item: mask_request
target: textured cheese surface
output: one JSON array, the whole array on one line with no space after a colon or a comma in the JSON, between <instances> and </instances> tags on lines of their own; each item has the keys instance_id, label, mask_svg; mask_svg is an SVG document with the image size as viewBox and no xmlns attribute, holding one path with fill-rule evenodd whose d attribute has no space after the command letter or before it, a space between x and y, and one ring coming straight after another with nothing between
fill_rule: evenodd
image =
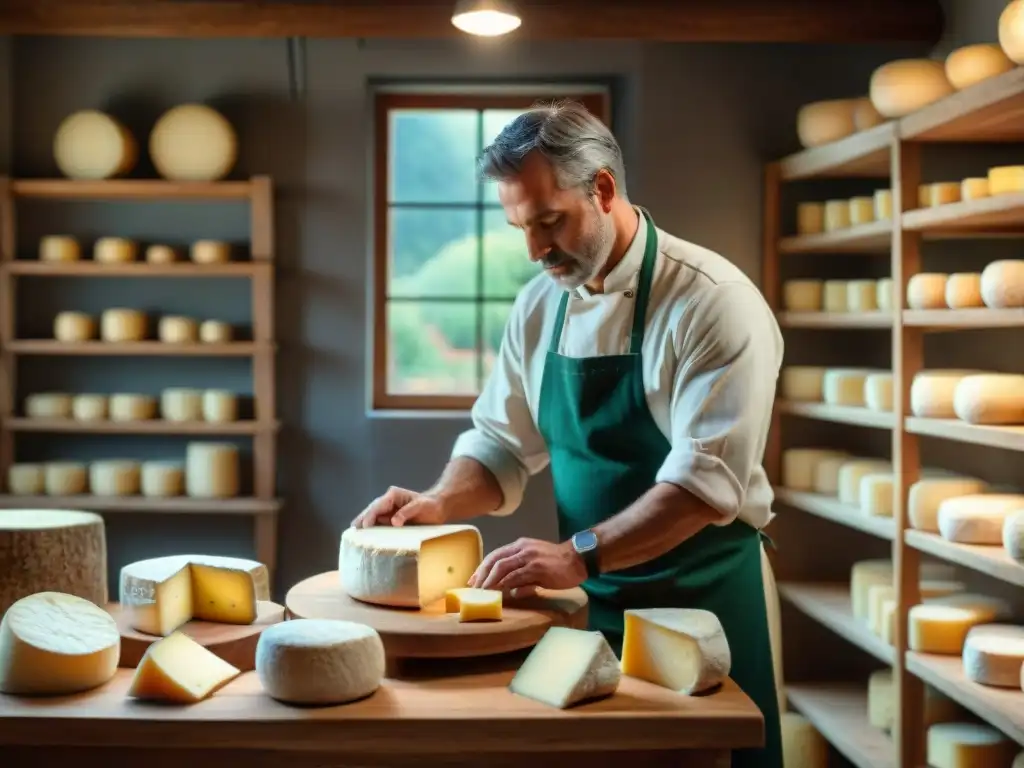
<instances>
[{"instance_id":1,"label":"textured cheese surface","mask_svg":"<svg viewBox=\"0 0 1024 768\"><path fill-rule=\"evenodd\" d=\"M825 202L824 217L825 232L835 231L847 228L851 225L849 200L829 200Z\"/></svg>"},{"instance_id":2,"label":"textured cheese surface","mask_svg":"<svg viewBox=\"0 0 1024 768\"><path fill-rule=\"evenodd\" d=\"M463 587L448 590L445 595L446 613L458 613L460 622L479 621L493 621L502 619L502 592L498 590Z\"/></svg>"},{"instance_id":3,"label":"textured cheese surface","mask_svg":"<svg viewBox=\"0 0 1024 768\"><path fill-rule=\"evenodd\" d=\"M120 635L116 622L104 609L81 597L52 591L45 591L26 596L11 605L0 621L0 692L21 695L66 695L91 689L108 682L116 674L120 653Z\"/></svg>"},{"instance_id":4,"label":"textured cheese surface","mask_svg":"<svg viewBox=\"0 0 1024 768\"><path fill-rule=\"evenodd\" d=\"M190 442L186 448L186 494L194 498L225 498L238 496L240 489L240 460L237 446L227 443Z\"/></svg>"},{"instance_id":5,"label":"textured cheese surface","mask_svg":"<svg viewBox=\"0 0 1024 768\"><path fill-rule=\"evenodd\" d=\"M261 633L256 649L255 670L266 693L279 701L302 705L331 705L342 704L366 697L378 689L385 674L385 650L379 634L369 626L348 621L309 619L296 619L272 625Z\"/></svg>"},{"instance_id":6,"label":"textured cheese surface","mask_svg":"<svg viewBox=\"0 0 1024 768\"><path fill-rule=\"evenodd\" d=\"M129 239L117 237L105 237L97 239L93 247L93 258L96 263L103 264L117 264L130 263L136 261L138 253L138 243Z\"/></svg>"},{"instance_id":7,"label":"textured cheese surface","mask_svg":"<svg viewBox=\"0 0 1024 768\"><path fill-rule=\"evenodd\" d=\"M203 264L216 264L229 262L231 258L231 248L229 243L217 240L200 240L194 242L190 248L190 258L194 263Z\"/></svg>"},{"instance_id":8,"label":"textured cheese surface","mask_svg":"<svg viewBox=\"0 0 1024 768\"><path fill-rule=\"evenodd\" d=\"M824 231L824 204L819 202L802 202L797 204L797 234L803 235L812 234L818 234Z\"/></svg>"},{"instance_id":9,"label":"textured cheese surface","mask_svg":"<svg viewBox=\"0 0 1024 768\"><path fill-rule=\"evenodd\" d=\"M865 405L864 387L867 376L875 371L871 369L841 368L827 368L823 383L823 397L825 402L834 405L861 407Z\"/></svg>"},{"instance_id":10,"label":"textured cheese surface","mask_svg":"<svg viewBox=\"0 0 1024 768\"><path fill-rule=\"evenodd\" d=\"M51 235L40 239L38 254L39 260L44 262L61 263L75 262L81 260L81 247L77 240L69 236Z\"/></svg>"},{"instance_id":11,"label":"textured cheese surface","mask_svg":"<svg viewBox=\"0 0 1024 768\"><path fill-rule=\"evenodd\" d=\"M869 279L850 280L847 287L847 312L872 312L878 310L877 301L876 281Z\"/></svg>"},{"instance_id":12,"label":"textured cheese surface","mask_svg":"<svg viewBox=\"0 0 1024 768\"><path fill-rule=\"evenodd\" d=\"M921 310L926 309L942 309L946 308L945 298L948 275L941 273L919 273L914 275L909 279L907 287L907 306L911 309Z\"/></svg>"},{"instance_id":13,"label":"textured cheese surface","mask_svg":"<svg viewBox=\"0 0 1024 768\"><path fill-rule=\"evenodd\" d=\"M783 303L786 310L794 312L821 311L823 304L823 280L802 279L800 280L788 280L783 283Z\"/></svg>"},{"instance_id":14,"label":"textured cheese surface","mask_svg":"<svg viewBox=\"0 0 1024 768\"><path fill-rule=\"evenodd\" d=\"M971 681L988 686L1021 689L1021 671L1024 664L1024 627L1004 624L989 624L972 627L966 636L962 656L964 674Z\"/></svg>"},{"instance_id":15,"label":"textured cheese surface","mask_svg":"<svg viewBox=\"0 0 1024 768\"><path fill-rule=\"evenodd\" d=\"M700 693L722 683L731 670L731 653L729 644L719 620L712 612L698 609L667 608L625 610L625 628L622 652L622 673L686 694Z\"/></svg>"},{"instance_id":16,"label":"textured cheese surface","mask_svg":"<svg viewBox=\"0 0 1024 768\"><path fill-rule=\"evenodd\" d=\"M957 48L948 55L945 61L946 76L955 89L960 90L1013 69L1014 65L997 43L980 43Z\"/></svg>"},{"instance_id":17,"label":"textured cheese surface","mask_svg":"<svg viewBox=\"0 0 1024 768\"><path fill-rule=\"evenodd\" d=\"M940 503L938 513L938 526L941 536L951 542L966 544L993 545L997 546L1002 544L1003 525L1007 515L1013 512L1024 510L1024 494L1001 494L993 493L960 496L944 500Z\"/></svg>"},{"instance_id":18,"label":"textured cheese surface","mask_svg":"<svg viewBox=\"0 0 1024 768\"><path fill-rule=\"evenodd\" d=\"M875 191L873 198L874 199L875 217L877 221L892 220L893 207L892 202L892 193L891 189L880 189Z\"/></svg>"},{"instance_id":19,"label":"textured cheese surface","mask_svg":"<svg viewBox=\"0 0 1024 768\"><path fill-rule=\"evenodd\" d=\"M1009 615L1011 609L1002 599L967 593L954 593L911 607L908 613L908 647L914 651L947 655L961 655L968 630L975 625L990 623Z\"/></svg>"},{"instance_id":20,"label":"textured cheese surface","mask_svg":"<svg viewBox=\"0 0 1024 768\"><path fill-rule=\"evenodd\" d=\"M1015 308L1024 307L1024 260L999 260L989 263L981 274L981 293L985 305L991 308Z\"/></svg>"},{"instance_id":21,"label":"textured cheese surface","mask_svg":"<svg viewBox=\"0 0 1024 768\"><path fill-rule=\"evenodd\" d=\"M141 465L137 460L102 460L92 462L89 466L89 480L90 490L93 495L107 497L119 497L136 495L140 492L141 474Z\"/></svg>"},{"instance_id":22,"label":"textured cheese surface","mask_svg":"<svg viewBox=\"0 0 1024 768\"><path fill-rule=\"evenodd\" d=\"M1013 559L1019 562L1024 562L1024 510L1009 513L1004 520L1002 534L1002 545L1007 554Z\"/></svg>"},{"instance_id":23,"label":"textured cheese surface","mask_svg":"<svg viewBox=\"0 0 1024 768\"><path fill-rule=\"evenodd\" d=\"M783 763L786 768L829 768L829 746L827 741L804 716L794 712L781 712L781 722Z\"/></svg>"},{"instance_id":24,"label":"textured cheese surface","mask_svg":"<svg viewBox=\"0 0 1024 768\"><path fill-rule=\"evenodd\" d=\"M54 338L59 341L67 343L85 341L93 339L96 333L96 322L90 315L75 311L64 311L57 314L54 321Z\"/></svg>"},{"instance_id":25,"label":"textured cheese surface","mask_svg":"<svg viewBox=\"0 0 1024 768\"><path fill-rule=\"evenodd\" d=\"M902 117L951 94L955 90L946 77L944 62L927 59L898 59L883 64L874 71L870 79L869 90L871 101L880 114L889 119Z\"/></svg>"},{"instance_id":26,"label":"textured cheese surface","mask_svg":"<svg viewBox=\"0 0 1024 768\"><path fill-rule=\"evenodd\" d=\"M987 724L967 722L933 724L927 730L927 763L930 768L992 768L1009 765L1019 749L1015 743Z\"/></svg>"},{"instance_id":27,"label":"textured cheese surface","mask_svg":"<svg viewBox=\"0 0 1024 768\"><path fill-rule=\"evenodd\" d=\"M871 673L868 682L868 718L871 725L885 731L891 731L895 721L896 703L892 669L882 669ZM964 713L957 703L926 684L924 700L925 706L924 718L926 726L942 722L951 722L963 717Z\"/></svg>"},{"instance_id":28,"label":"textured cheese surface","mask_svg":"<svg viewBox=\"0 0 1024 768\"><path fill-rule=\"evenodd\" d=\"M14 463L9 466L7 473L6 489L9 494L17 496L28 496L43 495L45 491L45 468L43 464L33 463Z\"/></svg>"},{"instance_id":29,"label":"textured cheese surface","mask_svg":"<svg viewBox=\"0 0 1024 768\"><path fill-rule=\"evenodd\" d=\"M858 507L860 506L860 498L861 480L864 476L874 474L887 474L893 471L892 464L886 460L872 459L854 459L844 463L840 466L838 478L838 498L840 502Z\"/></svg>"},{"instance_id":30,"label":"textured cheese surface","mask_svg":"<svg viewBox=\"0 0 1024 768\"><path fill-rule=\"evenodd\" d=\"M91 180L106 179L125 174L133 170L138 158L138 146L132 135L121 123L111 116L96 110L82 110L73 113L62 120L57 129L53 143L53 154L56 164L65 177L72 179Z\"/></svg>"},{"instance_id":31,"label":"textured cheese surface","mask_svg":"<svg viewBox=\"0 0 1024 768\"><path fill-rule=\"evenodd\" d=\"M836 456L826 456L819 459L814 466L814 477L813 488L814 492L837 497L839 490L839 472L842 465L855 458L846 454L841 454Z\"/></svg>"},{"instance_id":32,"label":"textured cheese surface","mask_svg":"<svg viewBox=\"0 0 1024 768\"><path fill-rule=\"evenodd\" d=\"M71 496L85 494L88 490L88 471L86 463L63 461L61 462L48 462L45 466L45 491L48 496Z\"/></svg>"},{"instance_id":33,"label":"textured cheese surface","mask_svg":"<svg viewBox=\"0 0 1024 768\"><path fill-rule=\"evenodd\" d=\"M165 461L147 461L142 464L141 469L140 490L143 496L157 498L176 497L184 494L184 467L181 462Z\"/></svg>"},{"instance_id":34,"label":"textured cheese surface","mask_svg":"<svg viewBox=\"0 0 1024 768\"><path fill-rule=\"evenodd\" d=\"M864 390L864 396L866 407L870 410L878 412L891 412L893 408L893 375L889 372L877 372L871 374L865 379Z\"/></svg>"},{"instance_id":35,"label":"textured cheese surface","mask_svg":"<svg viewBox=\"0 0 1024 768\"><path fill-rule=\"evenodd\" d=\"M25 399L25 415L30 418L53 419L62 419L72 417L72 395L65 393L35 393L28 395Z\"/></svg>"},{"instance_id":36,"label":"textured cheese surface","mask_svg":"<svg viewBox=\"0 0 1024 768\"><path fill-rule=\"evenodd\" d=\"M236 421L238 417L238 396L232 391L208 389L202 392L201 416L204 421L214 423L224 423Z\"/></svg>"},{"instance_id":37,"label":"textured cheese surface","mask_svg":"<svg viewBox=\"0 0 1024 768\"><path fill-rule=\"evenodd\" d=\"M954 412L958 418L972 424L995 425L1015 425L1024 424L1024 374L982 374L965 377L957 385L954 395Z\"/></svg>"},{"instance_id":38,"label":"textured cheese surface","mask_svg":"<svg viewBox=\"0 0 1024 768\"><path fill-rule=\"evenodd\" d=\"M983 198L990 196L990 191L987 177L969 177L963 179L961 183L961 198L964 200L973 200Z\"/></svg>"},{"instance_id":39,"label":"textured cheese surface","mask_svg":"<svg viewBox=\"0 0 1024 768\"><path fill-rule=\"evenodd\" d=\"M963 379L980 371L969 369L934 369L921 371L914 376L911 386L910 399L911 411L914 416L925 418L956 418L954 407L954 399L957 386Z\"/></svg>"},{"instance_id":40,"label":"textured cheese surface","mask_svg":"<svg viewBox=\"0 0 1024 768\"><path fill-rule=\"evenodd\" d=\"M107 420L109 413L109 399L107 395L87 393L75 395L71 403L72 417L75 421L87 422Z\"/></svg>"},{"instance_id":41,"label":"textured cheese surface","mask_svg":"<svg viewBox=\"0 0 1024 768\"><path fill-rule=\"evenodd\" d=\"M230 122L219 112L208 106L200 104L181 104L165 112L155 123L149 137L149 154L159 175L166 179L180 181L216 181L226 176L235 165L238 149L237 136Z\"/></svg>"},{"instance_id":42,"label":"textured cheese surface","mask_svg":"<svg viewBox=\"0 0 1024 768\"><path fill-rule=\"evenodd\" d=\"M874 206L872 197L857 196L849 200L850 217L851 225L859 225L869 223L874 221Z\"/></svg>"},{"instance_id":43,"label":"textured cheese surface","mask_svg":"<svg viewBox=\"0 0 1024 768\"><path fill-rule=\"evenodd\" d=\"M194 343L198 341L198 322L192 318L180 316L165 316L160 318L158 325L158 337L161 342L171 344L177 344Z\"/></svg>"},{"instance_id":44,"label":"textured cheese surface","mask_svg":"<svg viewBox=\"0 0 1024 768\"><path fill-rule=\"evenodd\" d=\"M620 664L607 640L601 633L554 626L549 629L531 651L514 676L509 686L511 692L557 708L563 709L592 700L613 695L617 689L623 673L630 674Z\"/></svg>"},{"instance_id":45,"label":"textured cheese surface","mask_svg":"<svg viewBox=\"0 0 1024 768\"><path fill-rule=\"evenodd\" d=\"M465 587L483 558L482 539L478 529L471 524L434 525L380 526L368 528L347 528L342 535L339 552L339 568L342 585L351 597L366 602L397 607L421 608L443 598L449 589Z\"/></svg>"},{"instance_id":46,"label":"textured cheese surface","mask_svg":"<svg viewBox=\"0 0 1024 768\"><path fill-rule=\"evenodd\" d=\"M799 141L804 148L811 148L832 142L849 135L857 130L854 121L854 111L855 103L853 99L833 99L813 102L804 105L797 111L797 132Z\"/></svg>"},{"instance_id":47,"label":"textured cheese surface","mask_svg":"<svg viewBox=\"0 0 1024 768\"><path fill-rule=\"evenodd\" d=\"M199 341L203 343L227 343L233 340L233 330L231 325L222 321L210 320L206 320L201 323L199 327Z\"/></svg>"},{"instance_id":48,"label":"textured cheese surface","mask_svg":"<svg viewBox=\"0 0 1024 768\"><path fill-rule=\"evenodd\" d=\"M176 422L197 421L203 420L203 390L184 388L170 388L162 391L160 397L160 410L161 416L164 420Z\"/></svg>"},{"instance_id":49,"label":"textured cheese surface","mask_svg":"<svg viewBox=\"0 0 1024 768\"><path fill-rule=\"evenodd\" d=\"M935 477L933 478L923 478L911 485L908 491L907 511L910 525L915 529L935 533L939 533L938 513L941 503L948 499L964 496L983 494L989 487L983 480L963 477Z\"/></svg>"},{"instance_id":50,"label":"textured cheese surface","mask_svg":"<svg viewBox=\"0 0 1024 768\"><path fill-rule=\"evenodd\" d=\"M848 285L849 281L843 280L830 279L824 281L823 286L824 290L823 295L823 309L827 312L845 312L848 306L847 297Z\"/></svg>"},{"instance_id":51,"label":"textured cheese surface","mask_svg":"<svg viewBox=\"0 0 1024 768\"><path fill-rule=\"evenodd\" d=\"M176 632L150 645L137 667L128 691L127 696L138 699L182 704L191 704L207 698L239 675L241 671L220 658L184 633Z\"/></svg>"},{"instance_id":52,"label":"textured cheese surface","mask_svg":"<svg viewBox=\"0 0 1024 768\"><path fill-rule=\"evenodd\" d=\"M981 293L981 273L952 273L947 279L944 299L945 305L952 309L982 308L984 304Z\"/></svg>"},{"instance_id":53,"label":"textured cheese surface","mask_svg":"<svg viewBox=\"0 0 1024 768\"><path fill-rule=\"evenodd\" d=\"M149 395L133 393L115 393L110 396L109 403L109 418L113 421L123 422L138 421L153 419L157 413L157 399Z\"/></svg>"},{"instance_id":54,"label":"textured cheese surface","mask_svg":"<svg viewBox=\"0 0 1024 768\"><path fill-rule=\"evenodd\" d=\"M145 340L147 333L147 319L145 313L134 309L114 308L104 311L101 316L100 335L102 340L108 342L129 342Z\"/></svg>"},{"instance_id":55,"label":"textured cheese surface","mask_svg":"<svg viewBox=\"0 0 1024 768\"><path fill-rule=\"evenodd\" d=\"M841 450L818 448L790 448L783 451L782 468L783 485L790 489L810 492L815 490L815 475L817 464L826 459L835 459L844 460L849 456Z\"/></svg>"}]
</instances>

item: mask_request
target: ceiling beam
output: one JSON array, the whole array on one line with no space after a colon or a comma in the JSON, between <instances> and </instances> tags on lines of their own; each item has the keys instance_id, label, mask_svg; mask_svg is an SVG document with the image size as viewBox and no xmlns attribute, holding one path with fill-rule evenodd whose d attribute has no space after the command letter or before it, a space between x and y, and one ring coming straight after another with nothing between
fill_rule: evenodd
<instances>
[{"instance_id":1,"label":"ceiling beam","mask_svg":"<svg viewBox=\"0 0 1024 768\"><path fill-rule=\"evenodd\" d=\"M944 22L939 0L628 0L519 0L523 24L509 39L610 39L670 42L772 42L805 43L938 42ZM0 3L0 34L141 37L264 37L439 39L464 36L449 23L454 0L429 0L398 2L384 0L11 0Z\"/></svg>"}]
</instances>

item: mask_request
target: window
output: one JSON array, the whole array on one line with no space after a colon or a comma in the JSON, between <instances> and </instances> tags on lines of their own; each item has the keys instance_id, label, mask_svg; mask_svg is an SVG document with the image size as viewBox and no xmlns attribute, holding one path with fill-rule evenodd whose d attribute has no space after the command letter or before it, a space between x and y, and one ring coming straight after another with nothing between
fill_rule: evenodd
<instances>
[{"instance_id":1,"label":"window","mask_svg":"<svg viewBox=\"0 0 1024 768\"><path fill-rule=\"evenodd\" d=\"M514 299L520 288L540 270L527 258L524 234L508 224L494 184L477 180L477 157L508 122L538 101L568 97L580 101L593 113L608 121L607 94L593 89L582 93L470 96L465 94L379 93L376 98L375 156L375 242L373 370L373 408L461 410L470 408L491 370Z\"/></svg>"}]
</instances>

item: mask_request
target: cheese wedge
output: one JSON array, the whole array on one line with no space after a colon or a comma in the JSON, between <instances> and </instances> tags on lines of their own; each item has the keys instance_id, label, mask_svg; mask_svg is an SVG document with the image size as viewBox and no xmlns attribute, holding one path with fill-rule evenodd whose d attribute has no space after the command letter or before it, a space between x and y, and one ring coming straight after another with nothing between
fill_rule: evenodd
<instances>
[{"instance_id":1,"label":"cheese wedge","mask_svg":"<svg viewBox=\"0 0 1024 768\"><path fill-rule=\"evenodd\" d=\"M446 613L458 613L460 622L502 620L502 592L498 590L471 588L465 587L449 590L446 594Z\"/></svg>"},{"instance_id":2,"label":"cheese wedge","mask_svg":"<svg viewBox=\"0 0 1024 768\"><path fill-rule=\"evenodd\" d=\"M184 704L195 703L208 697L241 674L240 670L223 660L182 632L176 632L150 645L137 668L127 695L139 699Z\"/></svg>"}]
</instances>

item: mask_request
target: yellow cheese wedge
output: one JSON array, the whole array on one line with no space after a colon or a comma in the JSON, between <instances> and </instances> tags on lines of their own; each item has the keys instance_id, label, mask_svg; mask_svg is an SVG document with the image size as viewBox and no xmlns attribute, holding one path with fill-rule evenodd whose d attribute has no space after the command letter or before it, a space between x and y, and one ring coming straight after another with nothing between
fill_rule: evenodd
<instances>
[{"instance_id":1,"label":"yellow cheese wedge","mask_svg":"<svg viewBox=\"0 0 1024 768\"><path fill-rule=\"evenodd\" d=\"M151 645L138 665L127 695L138 699L186 704L200 701L208 697L239 675L240 670L223 660L182 632L176 632Z\"/></svg>"},{"instance_id":2,"label":"yellow cheese wedge","mask_svg":"<svg viewBox=\"0 0 1024 768\"><path fill-rule=\"evenodd\" d=\"M502 620L502 592L498 590L483 589L466 587L448 590L445 597L446 613L459 613L459 622L478 621L489 621Z\"/></svg>"}]
</instances>

